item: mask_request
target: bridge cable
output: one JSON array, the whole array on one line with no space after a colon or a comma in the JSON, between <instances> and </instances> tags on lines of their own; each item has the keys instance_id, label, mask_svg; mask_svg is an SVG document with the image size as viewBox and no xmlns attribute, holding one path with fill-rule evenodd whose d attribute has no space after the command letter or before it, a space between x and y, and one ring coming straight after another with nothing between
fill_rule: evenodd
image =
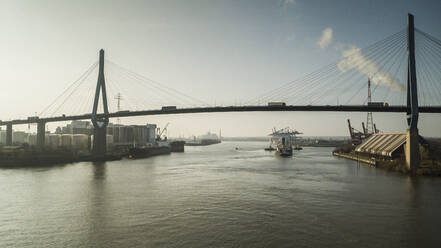
<instances>
[{"instance_id":1,"label":"bridge cable","mask_svg":"<svg viewBox=\"0 0 441 248\"><path fill-rule=\"evenodd\" d=\"M308 74L304 77L293 81L273 90L268 94L264 94L257 97L257 99L266 98L264 97L268 98L280 92L282 92L282 93L295 88L299 90L296 92L302 92L302 89L298 87L293 83L297 82L306 81L303 79L310 77L311 75L313 76L316 74L320 74L322 70L331 68L335 69L337 68L337 64L342 60L340 58L339 60L330 64L323 69L320 69L312 73ZM406 30L402 30L384 39L379 41L368 47L360 50L365 51L375 50L375 47L378 45L389 42L389 41L401 36L405 31ZM303 88L310 86L309 84L303 83ZM350 54L349 54L347 57L354 56ZM323 75L319 77L322 77L327 75Z\"/></svg>"},{"instance_id":2,"label":"bridge cable","mask_svg":"<svg viewBox=\"0 0 441 248\"><path fill-rule=\"evenodd\" d=\"M66 88L61 94L56 97L54 101L45 108L39 113L39 116L43 115L46 111L54 105L59 99L75 85L85 76L89 73L98 65L98 60L97 62L93 63L82 75Z\"/></svg>"},{"instance_id":3,"label":"bridge cable","mask_svg":"<svg viewBox=\"0 0 441 248\"><path fill-rule=\"evenodd\" d=\"M330 79L334 76L324 75L324 76L328 78L323 81L326 83L322 86L322 87L330 83L334 84L336 80L337 81L339 81L342 79L337 79L341 76L338 76L339 75L342 75L346 77L350 77L356 73L358 73L358 71L353 68L349 70L349 74L347 73L342 73L339 69L338 71L339 73L337 76L334 80ZM314 91L315 93L314 89L319 86L322 82L320 82L324 80L321 80L318 82L317 82L310 86L310 89L308 90L310 93L306 95L301 90L297 91L297 95L300 94L304 95L303 96L303 99L307 98L307 99L311 98L312 94L315 94ZM371 54L379 54L379 52L374 50L373 50ZM349 55L344 58L344 59L351 58L352 55ZM369 58L371 56L370 54L366 54L365 57ZM359 64L361 63L357 64L360 65L364 64L365 63ZM341 59L337 62L340 63Z\"/></svg>"}]
</instances>

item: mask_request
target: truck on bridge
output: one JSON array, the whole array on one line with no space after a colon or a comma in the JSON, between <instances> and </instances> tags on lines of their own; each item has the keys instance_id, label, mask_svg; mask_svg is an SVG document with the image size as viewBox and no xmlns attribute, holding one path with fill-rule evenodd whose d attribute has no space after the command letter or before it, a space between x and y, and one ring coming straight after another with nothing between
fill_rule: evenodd
<instances>
[{"instance_id":1,"label":"truck on bridge","mask_svg":"<svg viewBox=\"0 0 441 248\"><path fill-rule=\"evenodd\" d=\"M178 108L175 106L163 106L162 109L164 111L175 110Z\"/></svg>"},{"instance_id":2,"label":"truck on bridge","mask_svg":"<svg viewBox=\"0 0 441 248\"><path fill-rule=\"evenodd\" d=\"M273 107L271 106L285 107L286 105L286 103L284 102L268 102L268 106Z\"/></svg>"},{"instance_id":3,"label":"truck on bridge","mask_svg":"<svg viewBox=\"0 0 441 248\"><path fill-rule=\"evenodd\" d=\"M368 106L377 107L389 107L389 104L386 102L368 102Z\"/></svg>"}]
</instances>

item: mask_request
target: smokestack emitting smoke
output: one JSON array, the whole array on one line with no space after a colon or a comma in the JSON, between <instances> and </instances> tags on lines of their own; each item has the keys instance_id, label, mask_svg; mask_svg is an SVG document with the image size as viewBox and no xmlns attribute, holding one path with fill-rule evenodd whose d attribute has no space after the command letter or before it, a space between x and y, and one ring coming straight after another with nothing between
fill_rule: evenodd
<instances>
[{"instance_id":1,"label":"smokestack emitting smoke","mask_svg":"<svg viewBox=\"0 0 441 248\"><path fill-rule=\"evenodd\" d=\"M370 78L372 83L389 88L392 90L398 91L405 92L406 88L401 84L399 80L393 77L390 73L386 72L381 72L379 66L375 62L364 57L361 52L361 49L355 46L350 47L352 48L342 51L342 55L344 58L338 63L338 67L340 71L345 72L351 69L356 69L360 72L366 75Z\"/></svg>"}]
</instances>

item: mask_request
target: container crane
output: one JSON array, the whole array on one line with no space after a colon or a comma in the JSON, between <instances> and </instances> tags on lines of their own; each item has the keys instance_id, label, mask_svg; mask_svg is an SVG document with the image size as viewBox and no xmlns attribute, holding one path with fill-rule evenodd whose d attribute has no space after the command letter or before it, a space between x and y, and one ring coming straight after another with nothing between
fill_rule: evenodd
<instances>
[{"instance_id":1,"label":"container crane","mask_svg":"<svg viewBox=\"0 0 441 248\"><path fill-rule=\"evenodd\" d=\"M161 128L158 128L157 131L157 138L155 139L159 140L157 141L162 140L162 136L167 129L167 128L170 123L167 123L163 129L162 130L161 132ZM164 140L168 140L167 139L166 135Z\"/></svg>"}]
</instances>

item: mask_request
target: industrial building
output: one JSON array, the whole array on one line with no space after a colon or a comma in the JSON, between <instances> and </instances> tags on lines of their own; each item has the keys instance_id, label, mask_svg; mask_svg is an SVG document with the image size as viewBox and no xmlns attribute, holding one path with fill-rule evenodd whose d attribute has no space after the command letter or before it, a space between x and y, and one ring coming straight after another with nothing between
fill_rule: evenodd
<instances>
[{"instance_id":1,"label":"industrial building","mask_svg":"<svg viewBox=\"0 0 441 248\"><path fill-rule=\"evenodd\" d=\"M388 159L403 158L407 139L406 132L390 132L388 133L376 133L367 138L366 140L355 148L355 151L359 153L366 154L376 157ZM420 144L427 144L422 137L420 137Z\"/></svg>"},{"instance_id":2,"label":"industrial building","mask_svg":"<svg viewBox=\"0 0 441 248\"><path fill-rule=\"evenodd\" d=\"M12 138L13 144L17 145L25 143L28 143L29 135L30 134L22 131L13 131L12 136ZM0 144L6 144L6 132L5 130L1 130L0 133Z\"/></svg>"},{"instance_id":3,"label":"industrial building","mask_svg":"<svg viewBox=\"0 0 441 248\"><path fill-rule=\"evenodd\" d=\"M150 144L154 144L156 141L156 131L157 127L156 124L148 124L144 125L130 125L132 126L117 125L109 126L107 129L107 133L113 136L113 141L115 145L130 145L134 144L136 146L145 146Z\"/></svg>"},{"instance_id":4,"label":"industrial building","mask_svg":"<svg viewBox=\"0 0 441 248\"><path fill-rule=\"evenodd\" d=\"M55 132L55 133L60 134L80 134L91 135L93 132L93 125L88 121L81 121L75 120L63 127L58 127Z\"/></svg>"},{"instance_id":5,"label":"industrial building","mask_svg":"<svg viewBox=\"0 0 441 248\"><path fill-rule=\"evenodd\" d=\"M93 139L93 125L88 121L73 121L70 123L63 127L57 127L55 133L45 133L45 148L50 149L88 150L90 150ZM157 128L156 124L136 125L122 125L109 123L107 130L107 134L106 141L108 148L115 146L150 146L156 144L156 134ZM21 131L13 131L13 144L16 145L27 144L34 147L37 143L37 135L34 133L28 133ZM6 130L0 130L0 144L6 144Z\"/></svg>"}]
</instances>

